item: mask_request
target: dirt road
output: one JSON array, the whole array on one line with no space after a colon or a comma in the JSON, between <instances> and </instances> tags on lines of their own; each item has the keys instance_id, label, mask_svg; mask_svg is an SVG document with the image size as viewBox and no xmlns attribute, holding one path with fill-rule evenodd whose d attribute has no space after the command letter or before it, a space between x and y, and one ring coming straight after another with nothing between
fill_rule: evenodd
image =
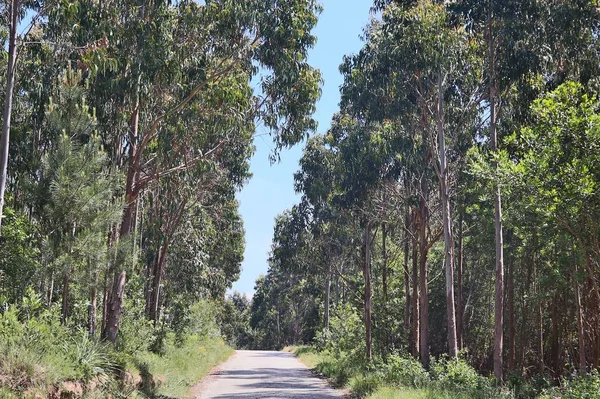
<instances>
[{"instance_id":1,"label":"dirt road","mask_svg":"<svg viewBox=\"0 0 600 399\"><path fill-rule=\"evenodd\" d=\"M253 399L276 399L280 398L317 399L341 398L342 394L328 386L326 382L312 375L310 371L290 353L267 351L238 351L231 358L205 379L200 388L200 392L196 398L201 399L222 399L226 398Z\"/></svg>"}]
</instances>

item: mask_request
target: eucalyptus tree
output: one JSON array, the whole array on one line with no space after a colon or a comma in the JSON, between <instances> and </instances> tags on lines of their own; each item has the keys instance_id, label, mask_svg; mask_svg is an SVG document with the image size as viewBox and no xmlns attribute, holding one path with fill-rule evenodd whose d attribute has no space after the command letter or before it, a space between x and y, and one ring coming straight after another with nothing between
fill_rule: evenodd
<instances>
[{"instance_id":1,"label":"eucalyptus tree","mask_svg":"<svg viewBox=\"0 0 600 399\"><path fill-rule=\"evenodd\" d=\"M474 34L487 49L487 54L481 86L488 92L481 105L486 121L481 125L487 128L491 153L499 153L502 143L501 137L519 124L527 121L529 110L528 104L535 98L541 89L554 87L567 77L575 74L578 79L589 80L598 63L585 61L587 57L597 46L598 12L592 1L563 2L511 1L478 1L462 0L449 5L452 11L464 16L466 29ZM494 373L498 380L503 380L504 276L504 262L501 189L498 183L493 187L494 193L496 252L496 285ZM541 86L532 85L532 78L542 75L544 82ZM493 158L490 163L497 165Z\"/></svg>"},{"instance_id":2,"label":"eucalyptus tree","mask_svg":"<svg viewBox=\"0 0 600 399\"><path fill-rule=\"evenodd\" d=\"M462 27L453 27L443 5L437 5L431 2L376 5L384 8L381 21L373 22L367 31L365 47L356 57L347 60L343 68L345 75L342 106L350 112L373 121L396 119L399 130L405 132L404 141L393 149L402 160L403 173L396 175L405 177L405 184L424 170L434 171L437 176L442 213L442 224L446 252L445 261L447 298L448 344L450 356L456 356L457 348L454 296L454 241L452 227L450 174L447 153L455 160L464 155L464 149L457 146L465 141L463 135L476 110L474 105L477 94L470 75L476 75L477 65L476 53L469 49L467 34ZM413 306L415 316L419 313L421 331L413 333L415 347L419 346L424 365L428 363L427 271L426 266L428 249L437 239L435 233L429 241L425 235L431 218L427 205L430 194L429 175L418 178L419 216L419 243L421 293L414 291L413 300L419 296L420 307ZM448 149L446 142L447 135L456 147ZM449 129L456 130L451 135Z\"/></svg>"},{"instance_id":3,"label":"eucalyptus tree","mask_svg":"<svg viewBox=\"0 0 600 399\"><path fill-rule=\"evenodd\" d=\"M119 230L122 241L130 240L137 201L140 194L164 176L189 170L230 144L233 132L221 135L211 148L189 148L184 145L174 146L160 137L172 126L177 126L186 112L196 112L208 120L213 116L226 115L252 125L256 117L272 131L277 149L297 142L317 125L311 117L319 91L319 74L307 64L307 50L316 40L309 32L315 24L319 8L313 0L305 0L287 3L265 2L210 1L202 4L192 1L172 2L160 1L141 5L136 1L119 2L118 7L107 8L96 2L82 2L76 10L81 21L90 21L91 16L100 17L100 21L92 26L86 22L73 32L72 37L79 45L97 40L99 51L84 52L80 63L98 84L93 91L100 121L106 129L105 139L115 162L126 170L125 200L126 204ZM103 336L112 341L116 340L122 308L126 275L123 265L117 264L110 293L106 327ZM261 94L248 98L250 79L261 72ZM193 142L196 130L183 128L174 139L177 143ZM155 148L170 148L171 165L161 165ZM232 88L228 92L221 90L228 85ZM57 19L54 26L58 27L61 21Z\"/></svg>"},{"instance_id":4,"label":"eucalyptus tree","mask_svg":"<svg viewBox=\"0 0 600 399\"><path fill-rule=\"evenodd\" d=\"M581 261L583 270L571 270L573 282L573 296L577 305L579 367L582 372L587 370L586 352L593 369L600 364L600 351L586 349L596 347L600 341L600 319L597 306L600 302L600 291L598 277L600 258L597 227L592 221L597 219L600 208L598 189L600 171L598 167L598 156L600 120L598 116L599 102L595 95L587 93L582 84L567 82L548 94L535 101L532 108L534 118L530 126L524 127L519 133L511 136L517 147L518 162L515 171L516 176L534 192L537 211L554 220L558 228L570 235L578 250L580 261L575 258L572 267L576 268ZM590 288L591 300L582 303L578 279L585 276ZM584 324L589 330L584 332ZM559 189L562 195L556 194Z\"/></svg>"},{"instance_id":5,"label":"eucalyptus tree","mask_svg":"<svg viewBox=\"0 0 600 399\"><path fill-rule=\"evenodd\" d=\"M4 12L2 18L6 25L8 31L7 40L3 42L3 50L7 48L7 57L5 91L4 102L3 104L2 129L0 137L0 230L2 225L3 211L5 200L5 193L8 176L8 165L11 125L13 109L13 100L15 89L15 82L19 50L23 45L22 40L29 34L39 15L34 16L21 35L19 35L18 31L20 23L22 22L27 11L34 11L43 7L43 2L38 1L18 0L9 0L0 5L0 12Z\"/></svg>"}]
</instances>

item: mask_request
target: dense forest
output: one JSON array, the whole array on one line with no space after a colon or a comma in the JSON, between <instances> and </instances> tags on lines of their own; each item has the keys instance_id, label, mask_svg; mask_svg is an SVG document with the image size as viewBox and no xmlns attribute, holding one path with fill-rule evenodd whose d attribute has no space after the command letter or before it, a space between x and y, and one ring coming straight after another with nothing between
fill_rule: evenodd
<instances>
[{"instance_id":1,"label":"dense forest","mask_svg":"<svg viewBox=\"0 0 600 399\"><path fill-rule=\"evenodd\" d=\"M362 50L345 57L339 69L344 78L340 106L328 130L308 140L294 181L302 201L276 218L268 274L256 281L256 292L250 304L232 298L253 330L249 345L275 348L309 342L347 369L366 363L365 370L381 369L395 354L418 359L424 370L439 370L441 359L461 359L481 374L494 376L497 382L512 384L513 394L531 398L549 386L566 384L565 376L592 374L600 365L600 185L599 12L593 1L381 1L373 4L374 17L364 31ZM588 395L563 397L599 397L598 379L589 385ZM514 388L534 380L544 380L528 392ZM247 330L240 329L236 338L248 337Z\"/></svg>"},{"instance_id":2,"label":"dense forest","mask_svg":"<svg viewBox=\"0 0 600 399\"><path fill-rule=\"evenodd\" d=\"M0 393L4 397L127 397L165 393L151 374L163 367L174 373L182 358L196 352L207 369L229 354L219 335L235 348L274 349L303 344L326 357L320 370L343 381L360 371L365 395L381 381L419 387L436 380L443 389L468 389L462 398L532 397L597 398L600 392L600 132L600 10L594 0L375 0L360 51L341 60L340 106L327 131L319 131L313 116L322 81L319 71L308 63L308 52L318 39L311 33L322 7L316 0L4 0L0 2L2 129L0 148ZM250 178L249 164L257 125L266 128L273 142L272 162L276 163L281 150L303 142L304 150L294 182L302 201L276 218L268 273L257 280L254 298L225 294L240 274L245 234L235 195Z\"/></svg>"},{"instance_id":3,"label":"dense forest","mask_svg":"<svg viewBox=\"0 0 600 399\"><path fill-rule=\"evenodd\" d=\"M0 395L36 396L35 390L48 391L60 379L89 381L116 370L123 373L140 348L161 354L172 340L183 341L208 303L221 302L229 286L238 278L244 250L244 230L235 195L250 177L249 164L255 127L259 124L270 132L276 151L298 143L317 128L312 116L320 91L320 73L307 64L307 52L316 40L311 33L321 7L313 0L284 1L119 1L7 0L0 3L2 49L0 89L3 93L0 198ZM78 373L86 365L84 376Z\"/></svg>"}]
</instances>

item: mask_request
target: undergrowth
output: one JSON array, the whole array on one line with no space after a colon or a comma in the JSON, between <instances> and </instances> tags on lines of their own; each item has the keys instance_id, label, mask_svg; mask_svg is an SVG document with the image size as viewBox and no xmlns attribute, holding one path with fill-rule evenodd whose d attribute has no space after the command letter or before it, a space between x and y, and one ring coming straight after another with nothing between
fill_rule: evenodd
<instances>
[{"instance_id":1,"label":"undergrowth","mask_svg":"<svg viewBox=\"0 0 600 399\"><path fill-rule=\"evenodd\" d=\"M221 339L214 328L205 328L214 324L194 314L195 320L202 320L202 328L191 323L189 328L178 334L160 329L154 329L143 317L132 323L123 326L117 345L106 344L83 329L60 323L59 311L56 307L44 308L40 306L36 311L30 311L31 307L11 307L0 313L0 398L36 398L47 397L90 398L138 398L167 397L171 398L188 396L191 388L215 365L229 357L234 352ZM207 306L200 306L200 311L204 311ZM162 350L152 352L158 346Z\"/></svg>"},{"instance_id":2,"label":"undergrowth","mask_svg":"<svg viewBox=\"0 0 600 399\"><path fill-rule=\"evenodd\" d=\"M508 381L505 387L499 388L493 379L480 375L463 359L454 360L445 358L433 360L429 371L425 370L419 361L405 354L391 354L385 360L377 359L368 365L351 353L347 354L337 351L319 350L313 347L287 347L286 350L295 354L309 367L326 377L336 385L350 388L352 397L375 399L534 399L600 399L600 375L596 372L580 376L574 376L563 380L561 385L552 387L549 383L542 384L535 380L515 379Z\"/></svg>"}]
</instances>

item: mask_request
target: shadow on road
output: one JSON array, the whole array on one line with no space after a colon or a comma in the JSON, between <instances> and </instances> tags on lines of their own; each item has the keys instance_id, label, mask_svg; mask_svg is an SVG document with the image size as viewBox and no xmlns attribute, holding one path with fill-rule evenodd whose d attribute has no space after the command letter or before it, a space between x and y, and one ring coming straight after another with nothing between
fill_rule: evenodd
<instances>
[{"instance_id":1,"label":"shadow on road","mask_svg":"<svg viewBox=\"0 0 600 399\"><path fill-rule=\"evenodd\" d=\"M312 375L307 369L295 368L259 368L248 370L225 370L218 372L219 377L224 383L238 381L234 384L249 392L243 393L235 393L234 398L247 399L253 398L260 399L273 399L278 398L285 399L296 398L301 399L305 398L324 399L328 399L339 398L339 396L326 393L319 387L310 382ZM212 397L222 399L232 397L230 394L214 396ZM246 382L239 385L240 379Z\"/></svg>"}]
</instances>

